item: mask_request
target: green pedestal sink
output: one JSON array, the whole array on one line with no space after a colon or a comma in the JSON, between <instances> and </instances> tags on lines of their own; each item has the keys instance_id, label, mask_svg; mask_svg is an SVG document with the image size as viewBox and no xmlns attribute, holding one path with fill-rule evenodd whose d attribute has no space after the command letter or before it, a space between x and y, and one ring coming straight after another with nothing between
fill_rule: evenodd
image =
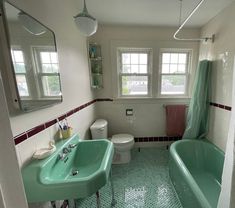
<instances>
[{"instance_id":1,"label":"green pedestal sink","mask_svg":"<svg viewBox=\"0 0 235 208\"><path fill-rule=\"evenodd\" d=\"M110 141L104 139L100 140L79 140L78 136L76 135L68 140L59 142L57 145L57 149L55 153L49 157L43 160L34 160L32 161L22 169L22 175L27 198L28 202L37 202L58 200L83 198L91 195L97 191L107 183L111 167L114 150L113 145Z\"/></svg>"}]
</instances>

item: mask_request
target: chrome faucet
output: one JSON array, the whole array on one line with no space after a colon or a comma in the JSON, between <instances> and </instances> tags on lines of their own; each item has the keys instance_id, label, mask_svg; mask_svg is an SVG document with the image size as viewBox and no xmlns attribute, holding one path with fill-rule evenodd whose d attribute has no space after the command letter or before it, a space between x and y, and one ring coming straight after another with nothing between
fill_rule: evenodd
<instances>
[{"instance_id":1,"label":"chrome faucet","mask_svg":"<svg viewBox=\"0 0 235 208\"><path fill-rule=\"evenodd\" d=\"M62 152L58 155L58 159L63 161L66 157L68 153L69 154L71 151L71 149L66 147L65 146L62 150Z\"/></svg>"}]
</instances>

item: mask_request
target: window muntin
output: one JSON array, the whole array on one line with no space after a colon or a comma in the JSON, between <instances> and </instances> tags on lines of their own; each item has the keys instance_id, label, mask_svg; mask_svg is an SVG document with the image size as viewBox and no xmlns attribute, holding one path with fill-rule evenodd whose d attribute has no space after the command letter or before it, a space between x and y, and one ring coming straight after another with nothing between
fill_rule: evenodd
<instances>
[{"instance_id":1,"label":"window muntin","mask_svg":"<svg viewBox=\"0 0 235 208\"><path fill-rule=\"evenodd\" d=\"M150 94L150 62L151 64L150 57L150 49L132 49L128 48L130 49L119 49L119 96L122 97L148 97Z\"/></svg>"},{"instance_id":2,"label":"window muntin","mask_svg":"<svg viewBox=\"0 0 235 208\"><path fill-rule=\"evenodd\" d=\"M35 55L37 63L38 74L39 82L40 93L41 93L43 97L57 97L61 95L60 83L59 74L59 66L57 54L54 50L53 48L48 47L42 48L44 47L37 48L37 46L34 50Z\"/></svg>"},{"instance_id":3,"label":"window muntin","mask_svg":"<svg viewBox=\"0 0 235 208\"><path fill-rule=\"evenodd\" d=\"M27 80L26 73L25 59L24 58L23 51L20 49L12 49L11 52L12 60L13 62L16 79L18 91L19 91L19 95L22 97L29 97L29 92Z\"/></svg>"},{"instance_id":4,"label":"window muntin","mask_svg":"<svg viewBox=\"0 0 235 208\"><path fill-rule=\"evenodd\" d=\"M188 72L190 53L189 51L181 51L177 50L173 51L169 50L170 51L165 51L161 52L160 61L160 93L158 93L162 96L170 96L168 95L177 96L182 96L187 95L188 76Z\"/></svg>"}]
</instances>

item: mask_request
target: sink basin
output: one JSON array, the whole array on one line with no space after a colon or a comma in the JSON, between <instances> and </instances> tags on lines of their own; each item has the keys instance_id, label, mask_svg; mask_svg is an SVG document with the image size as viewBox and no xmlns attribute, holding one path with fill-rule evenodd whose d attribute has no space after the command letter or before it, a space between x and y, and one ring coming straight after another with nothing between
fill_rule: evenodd
<instances>
[{"instance_id":1,"label":"sink basin","mask_svg":"<svg viewBox=\"0 0 235 208\"><path fill-rule=\"evenodd\" d=\"M108 180L111 167L114 149L113 148L113 144L109 141L104 139L100 140L79 140L78 136L76 135L66 141L61 141L57 146L57 151L48 158L41 161L35 160L32 161L21 170L28 202L34 202L83 198L91 195L94 193L106 184ZM70 148L71 150L64 159L59 159L59 154L62 153L62 149L69 146L69 144L78 144L74 148Z\"/></svg>"}]
</instances>

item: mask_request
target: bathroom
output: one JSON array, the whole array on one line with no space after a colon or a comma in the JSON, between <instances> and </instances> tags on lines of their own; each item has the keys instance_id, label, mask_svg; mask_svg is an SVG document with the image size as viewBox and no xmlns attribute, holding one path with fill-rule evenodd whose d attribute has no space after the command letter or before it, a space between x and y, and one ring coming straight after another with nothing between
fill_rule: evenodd
<instances>
[{"instance_id":1,"label":"bathroom","mask_svg":"<svg viewBox=\"0 0 235 208\"><path fill-rule=\"evenodd\" d=\"M58 57L62 99L58 103L24 112L14 100L17 92L8 91L11 86L6 86L7 81L4 69L12 70L6 36L3 30L5 21L1 10L0 51L0 69L1 73L0 86L1 131L0 160L0 208L52 207L51 202L28 203L26 196L21 173L22 168L29 163L36 150L47 147L51 140L58 141L58 126L57 118L63 122L65 118L72 129L72 135L77 134L82 141L92 139L90 128L96 119L104 119L108 121L108 137L122 133L133 135L135 144L131 152L131 160L129 164L112 166L113 172L114 194L117 201L116 207L182 207L182 203L179 198L171 183L168 171L169 148L172 143L180 137L170 137L166 136L166 105L185 105L189 109L199 61L206 59L212 61L211 85L211 95L209 109L209 131L205 136L208 140L225 153L225 159L230 146L229 140L235 119L233 115L233 78L235 47L233 40L235 34L234 15L235 2L231 0L205 0L179 33L179 37L193 39L215 36L213 41L180 41L174 40L173 36L179 25L179 16L183 21L200 1L142 1L138 0L124 1L96 1L86 0L88 12L98 20L98 28L96 33L88 37L84 36L74 21L74 17L83 10L84 1L80 0L59 1L53 0L49 1L9 0L10 4L30 15L54 32ZM149 63L151 70L149 74L148 91L148 96L140 96L134 97L120 96L120 84L117 71L118 61L117 49L147 49L150 55ZM190 55L190 60L186 91L183 96L161 96L161 90L160 55L167 49L174 51L187 51ZM101 86L98 90L91 87L92 76L89 65L89 48L88 43L97 43L101 49L103 74ZM135 182L143 181L150 175L157 177L155 182L169 182L172 188L168 189L157 184L155 189L150 192L144 185L134 186ZM84 199L78 199L78 207L96 207L96 197L93 195ZM221 201L225 201L222 208L233 207L234 196L224 193L221 197ZM106 186L100 190L101 207L106 207L104 197L111 198L110 192L105 193ZM136 173L136 178L119 178L117 174L125 174L125 169L127 176ZM145 158L152 160L159 166L148 169L152 162L144 161ZM136 201L140 204L125 204L125 196L129 197L131 202ZM225 183L227 188L231 186L230 175ZM158 194L162 194L162 199L165 203L159 204ZM123 195L119 198L118 182ZM58 208L64 200L57 200ZM173 198L173 204L166 204L171 201L168 196ZM131 195L137 191L140 195ZM145 175L139 177L138 172ZM9 83L15 83L11 79Z\"/></svg>"}]
</instances>

